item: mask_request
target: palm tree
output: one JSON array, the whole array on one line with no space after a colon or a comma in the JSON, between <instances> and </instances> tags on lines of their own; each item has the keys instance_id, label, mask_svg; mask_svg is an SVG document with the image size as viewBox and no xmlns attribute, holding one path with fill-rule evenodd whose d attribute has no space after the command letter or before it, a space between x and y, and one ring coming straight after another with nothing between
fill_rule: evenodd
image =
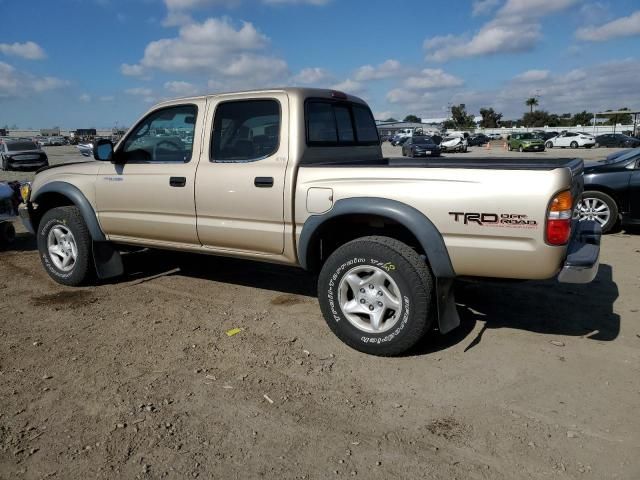
<instances>
[{"instance_id":1,"label":"palm tree","mask_svg":"<svg viewBox=\"0 0 640 480\"><path fill-rule=\"evenodd\" d=\"M525 105L530 106L530 111L532 114L534 106L538 106L539 102L538 101L535 97L530 97L525 101Z\"/></svg>"}]
</instances>

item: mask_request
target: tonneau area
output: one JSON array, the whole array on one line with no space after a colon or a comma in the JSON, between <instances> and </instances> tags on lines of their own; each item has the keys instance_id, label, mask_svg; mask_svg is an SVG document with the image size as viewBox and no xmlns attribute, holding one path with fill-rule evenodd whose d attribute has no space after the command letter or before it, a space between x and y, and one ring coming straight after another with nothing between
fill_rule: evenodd
<instances>
[{"instance_id":1,"label":"tonneau area","mask_svg":"<svg viewBox=\"0 0 640 480\"><path fill-rule=\"evenodd\" d=\"M400 158L389 158L358 160L351 159L347 160L336 159L300 165L305 168L339 167L352 168L360 167L373 168L377 167L428 168L458 168L481 169L518 170L551 170L559 168L569 168L574 175L581 173L583 166L583 160L579 158L555 159L523 158L452 158Z\"/></svg>"}]
</instances>

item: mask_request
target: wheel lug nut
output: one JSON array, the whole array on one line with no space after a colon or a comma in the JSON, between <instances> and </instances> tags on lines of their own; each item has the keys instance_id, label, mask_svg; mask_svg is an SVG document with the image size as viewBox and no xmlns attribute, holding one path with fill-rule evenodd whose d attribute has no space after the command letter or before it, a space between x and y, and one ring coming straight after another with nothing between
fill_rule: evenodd
<instances>
[{"instance_id":1,"label":"wheel lug nut","mask_svg":"<svg viewBox=\"0 0 640 480\"><path fill-rule=\"evenodd\" d=\"M383 303L381 302L377 302L378 306L381 307L383 306Z\"/></svg>"},{"instance_id":2,"label":"wheel lug nut","mask_svg":"<svg viewBox=\"0 0 640 480\"><path fill-rule=\"evenodd\" d=\"M362 304L366 303L366 300L365 299L361 299L360 302Z\"/></svg>"},{"instance_id":3,"label":"wheel lug nut","mask_svg":"<svg viewBox=\"0 0 640 480\"><path fill-rule=\"evenodd\" d=\"M374 306L373 305L369 305L369 310L372 311L374 310Z\"/></svg>"},{"instance_id":4,"label":"wheel lug nut","mask_svg":"<svg viewBox=\"0 0 640 480\"><path fill-rule=\"evenodd\" d=\"M361 288L360 291L361 293L365 293L365 289L363 288Z\"/></svg>"},{"instance_id":5,"label":"wheel lug nut","mask_svg":"<svg viewBox=\"0 0 640 480\"><path fill-rule=\"evenodd\" d=\"M378 296L382 296L383 294L383 292L382 291L378 291L377 294Z\"/></svg>"},{"instance_id":6,"label":"wheel lug nut","mask_svg":"<svg viewBox=\"0 0 640 480\"><path fill-rule=\"evenodd\" d=\"M374 289L374 287L371 283L369 286L369 289Z\"/></svg>"}]
</instances>

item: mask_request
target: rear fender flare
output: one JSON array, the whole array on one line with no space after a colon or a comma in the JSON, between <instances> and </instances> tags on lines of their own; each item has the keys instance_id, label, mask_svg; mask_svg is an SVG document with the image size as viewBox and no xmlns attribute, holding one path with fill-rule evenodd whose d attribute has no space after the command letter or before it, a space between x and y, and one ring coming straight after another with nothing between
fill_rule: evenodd
<instances>
[{"instance_id":1,"label":"rear fender flare","mask_svg":"<svg viewBox=\"0 0 640 480\"><path fill-rule=\"evenodd\" d=\"M423 213L408 205L394 200L369 197L361 197L338 200L331 210L323 214L310 216L304 223L298 245L298 256L301 267L308 269L308 252L315 234L324 223L337 217L356 214L375 215L393 220L408 229L418 240L426 255L435 279L436 290L438 321L440 332L445 334L460 325L460 321L455 304L453 292L453 286L456 276L443 237L434 224Z\"/></svg>"}]
</instances>

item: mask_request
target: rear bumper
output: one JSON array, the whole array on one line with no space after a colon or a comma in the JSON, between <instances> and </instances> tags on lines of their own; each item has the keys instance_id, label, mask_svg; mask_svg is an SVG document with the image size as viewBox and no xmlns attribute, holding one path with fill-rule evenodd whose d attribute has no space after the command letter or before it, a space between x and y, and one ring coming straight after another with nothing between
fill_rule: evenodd
<instances>
[{"instance_id":1,"label":"rear bumper","mask_svg":"<svg viewBox=\"0 0 640 480\"><path fill-rule=\"evenodd\" d=\"M23 224L25 228L29 233L34 234L35 233L31 219L29 207L23 203L21 203L18 208L18 213Z\"/></svg>"},{"instance_id":2,"label":"rear bumper","mask_svg":"<svg viewBox=\"0 0 640 480\"><path fill-rule=\"evenodd\" d=\"M589 283L594 279L598 272L599 264L601 229L600 225L594 221L584 221L578 223L568 247L567 256L563 267L558 276L558 281L564 283Z\"/></svg>"}]
</instances>

